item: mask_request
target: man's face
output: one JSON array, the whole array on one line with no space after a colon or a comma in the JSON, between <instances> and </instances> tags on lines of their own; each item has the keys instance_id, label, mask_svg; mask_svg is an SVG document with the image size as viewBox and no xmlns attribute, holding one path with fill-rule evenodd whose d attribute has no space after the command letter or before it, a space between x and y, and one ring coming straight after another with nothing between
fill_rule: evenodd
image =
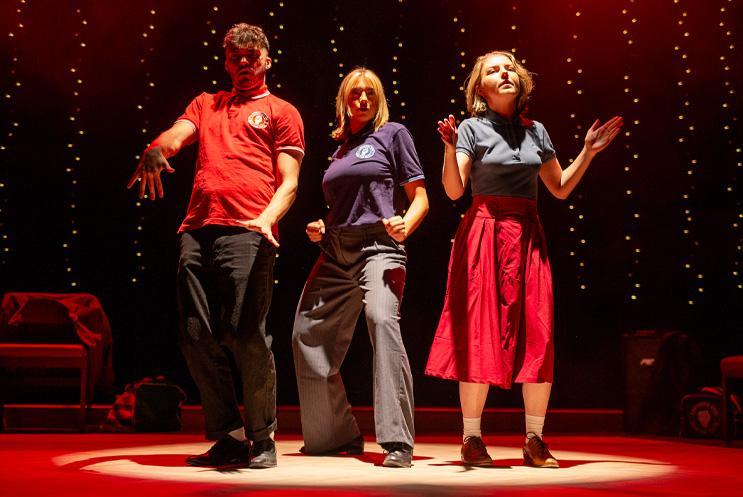
<instances>
[{"instance_id":1,"label":"man's face","mask_svg":"<svg viewBox=\"0 0 743 497\"><path fill-rule=\"evenodd\" d=\"M239 48L228 47L226 51L225 69L230 76L234 87L238 90L244 91L258 88L264 84L266 72L271 67L271 60L266 49L257 47Z\"/></svg>"}]
</instances>

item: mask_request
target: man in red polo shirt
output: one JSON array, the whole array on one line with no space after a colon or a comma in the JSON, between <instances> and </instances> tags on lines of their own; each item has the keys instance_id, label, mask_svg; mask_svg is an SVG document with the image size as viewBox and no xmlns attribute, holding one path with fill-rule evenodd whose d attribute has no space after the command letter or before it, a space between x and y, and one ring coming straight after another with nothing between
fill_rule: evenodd
<instances>
[{"instance_id":1,"label":"man in red polo shirt","mask_svg":"<svg viewBox=\"0 0 743 497\"><path fill-rule=\"evenodd\" d=\"M199 143L194 183L187 213L179 229L180 249L177 284L181 326L181 348L200 393L205 414L207 439L217 441L206 453L187 457L187 464L197 466L245 466L263 468L276 466L276 453L272 435L276 427L276 384L274 359L270 347L272 338L266 331L265 322L271 298L273 265L277 246L277 222L288 210L295 198L300 164L304 153L303 125L300 115L291 104L271 94L266 87L265 76L271 65L268 38L259 27L241 23L232 27L224 37L225 67L233 82L232 92L203 93L194 99L170 129L161 134L145 152L129 183L130 188L139 180L139 198L148 193L152 200L164 196L160 171L175 172L166 161L184 146L195 142ZM236 366L242 385L246 419L240 416L230 363Z\"/></svg>"}]
</instances>

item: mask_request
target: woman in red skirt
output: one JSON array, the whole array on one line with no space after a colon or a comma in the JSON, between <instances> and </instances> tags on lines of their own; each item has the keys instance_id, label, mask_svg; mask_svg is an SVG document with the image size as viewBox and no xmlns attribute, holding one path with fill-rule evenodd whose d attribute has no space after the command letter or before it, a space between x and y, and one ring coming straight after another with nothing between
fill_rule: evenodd
<instances>
[{"instance_id":1,"label":"woman in red skirt","mask_svg":"<svg viewBox=\"0 0 743 497\"><path fill-rule=\"evenodd\" d=\"M620 131L623 122L621 117L614 117L601 126L597 119L587 132L583 150L565 171L560 166L548 134L541 123L528 119L523 115L533 83L530 73L510 52L494 51L478 58L467 81L465 92L470 117L456 127L453 115L438 123L438 130L445 145L442 179L447 196L456 200L464 194L467 183L471 182L473 202L457 231L451 255L445 303L426 368L426 374L459 381L464 433L461 457L464 464L474 466L491 465L492 461L481 438L480 421L490 384L509 389L514 381L522 384L526 422L526 437L523 451L525 464L538 467L559 467L541 438L553 377L553 300L551 274L543 231L537 213L537 175L554 196L564 200L578 183L596 154L608 146Z\"/></svg>"}]
</instances>

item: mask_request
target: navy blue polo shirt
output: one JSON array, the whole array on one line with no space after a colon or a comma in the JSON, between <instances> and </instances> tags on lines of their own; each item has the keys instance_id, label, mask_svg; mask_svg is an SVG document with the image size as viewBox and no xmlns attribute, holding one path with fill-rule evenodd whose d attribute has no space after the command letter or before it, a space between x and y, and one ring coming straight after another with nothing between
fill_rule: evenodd
<instances>
[{"instance_id":1,"label":"navy blue polo shirt","mask_svg":"<svg viewBox=\"0 0 743 497\"><path fill-rule=\"evenodd\" d=\"M402 214L406 199L405 193L401 186L412 181L425 179L411 134L404 126L398 123L388 122L376 131L370 126L351 136L337 149L328 168L324 173L322 184L325 199L330 209L325 221L325 225L339 227L364 225L378 223L383 219Z\"/></svg>"},{"instance_id":2,"label":"navy blue polo shirt","mask_svg":"<svg viewBox=\"0 0 743 497\"><path fill-rule=\"evenodd\" d=\"M538 189L537 178L541 165L555 157L555 150L544 126L536 121L509 120L489 110L484 116L465 119L458 128L457 152L462 152L472 157L472 166L470 176L472 195L498 195L536 199Z\"/></svg>"}]
</instances>

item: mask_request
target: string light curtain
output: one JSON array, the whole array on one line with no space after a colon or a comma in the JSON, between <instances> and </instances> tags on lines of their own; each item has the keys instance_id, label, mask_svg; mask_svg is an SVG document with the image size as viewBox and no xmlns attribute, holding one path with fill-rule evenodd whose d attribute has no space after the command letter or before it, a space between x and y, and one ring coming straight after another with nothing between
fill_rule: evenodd
<instances>
[{"instance_id":1,"label":"string light curtain","mask_svg":"<svg viewBox=\"0 0 743 497\"><path fill-rule=\"evenodd\" d=\"M283 35L286 29L285 19L286 7L284 0L278 0L269 6L268 15L268 22L266 28L267 34L270 38L272 66L269 72L271 84L269 89L275 88L281 90L284 85L282 84L283 78L281 69L285 66L282 63L284 56L284 39ZM276 261L273 274L277 276L274 280L275 287L280 282L279 277L282 273L282 268L280 262L280 254L278 250L275 255Z\"/></svg>"},{"instance_id":2,"label":"string light curtain","mask_svg":"<svg viewBox=\"0 0 743 497\"><path fill-rule=\"evenodd\" d=\"M156 131L152 129L152 104L154 93L157 89L157 84L154 77L155 61L156 54L154 36L156 30L157 14L155 7L155 2L148 2L145 9L144 22L140 36L141 44L141 52L138 61L141 73L142 83L135 106L141 123L140 132L143 143L138 145L138 150L143 150L151 144L145 141ZM147 222L147 208L140 199L136 197L134 201L137 219L132 240L133 247L134 265L130 279L130 283L135 286L141 282L143 274L146 270L145 259L144 233ZM137 163L142 157L138 153L134 158ZM148 198L149 192L144 197Z\"/></svg>"},{"instance_id":3,"label":"string light curtain","mask_svg":"<svg viewBox=\"0 0 743 497\"><path fill-rule=\"evenodd\" d=\"M740 135L740 127L736 113L737 107L736 79L732 76L740 66L736 59L735 44L734 19L738 19L741 14L739 3L733 0L721 0L719 6L719 38L721 53L719 57L720 77L722 88L720 95L720 121L723 152L723 165L727 179L724 188L731 214L729 223L732 246L729 274L734 288L739 294L743 289L743 231L741 227L743 220L743 199L741 199L741 186L743 182L743 153Z\"/></svg>"},{"instance_id":4,"label":"string light curtain","mask_svg":"<svg viewBox=\"0 0 743 497\"><path fill-rule=\"evenodd\" d=\"M202 60L204 61L199 69L203 76L202 81L206 83L199 86L205 89L205 91L212 93L219 91L219 80L222 76L223 66L221 59L223 57L222 38L224 34L220 28L223 17L223 3L218 1L211 1L208 8L205 21L206 30L202 44L204 50L204 54Z\"/></svg>"},{"instance_id":5,"label":"string light curtain","mask_svg":"<svg viewBox=\"0 0 743 497\"><path fill-rule=\"evenodd\" d=\"M581 4L573 3L568 6L568 14L570 21L568 32L569 36L568 53L565 59L567 69L564 81L567 101L572 103L567 122L573 134L574 145L569 149L580 151L583 146L583 140L585 133L584 124L589 118L579 111L585 106L585 97L584 93L585 81L583 65L578 55L586 43L583 11ZM583 195L577 190L570 198L567 215L568 219L568 254L575 265L573 272L578 289L586 291L588 287L586 272L586 254L588 242L585 229L586 217L586 211L583 200ZM575 158L570 156L567 163L572 163Z\"/></svg>"},{"instance_id":6,"label":"string light curtain","mask_svg":"<svg viewBox=\"0 0 743 497\"><path fill-rule=\"evenodd\" d=\"M338 4L336 3L333 8L332 27L330 34L328 46L333 67L336 72L338 78L337 80L339 85L348 69L346 57L342 50L348 43L347 37L345 32L346 28L342 18ZM336 123L332 119L328 121L329 131L334 129ZM333 148L329 148L327 159L329 163L332 159L331 155Z\"/></svg>"},{"instance_id":7,"label":"string light curtain","mask_svg":"<svg viewBox=\"0 0 743 497\"><path fill-rule=\"evenodd\" d=\"M407 118L406 111L406 102L402 94L402 84L401 73L403 54L405 47L404 36L405 38L405 18L407 3L405 0L394 0L396 9L397 19L396 32L393 40L394 44L391 53L391 73L392 93L387 97L390 103L391 111L396 112L401 122L404 124Z\"/></svg>"},{"instance_id":8,"label":"string light curtain","mask_svg":"<svg viewBox=\"0 0 743 497\"><path fill-rule=\"evenodd\" d=\"M276 1L269 7L268 16L268 24L266 29L270 38L272 66L269 77L273 87L277 89L282 89L282 75L284 50L283 45L283 38L282 36L285 31L286 27L284 19L286 6L284 1Z\"/></svg>"},{"instance_id":9,"label":"string light curtain","mask_svg":"<svg viewBox=\"0 0 743 497\"><path fill-rule=\"evenodd\" d=\"M475 64L472 56L468 55L466 39L468 29L463 18L463 11L461 7L456 7L449 23L449 37L456 54L456 63L452 64L449 76L450 84L450 94L447 105L443 107L449 109L442 118L452 113L457 119L457 124L462 120L468 117L464 92L464 82L468 74L469 64ZM452 200L452 208L459 214L458 219L464 218L464 209L462 204ZM454 238L450 238L450 243L454 244Z\"/></svg>"},{"instance_id":10,"label":"string light curtain","mask_svg":"<svg viewBox=\"0 0 743 497\"><path fill-rule=\"evenodd\" d=\"M638 24L638 10L635 0L628 0L622 8L620 26L622 38L624 44L625 64L622 77L624 100L623 107L628 115L633 117L625 121L623 147L624 152L623 161L624 188L625 228L624 238L626 250L630 253L629 266L626 270L626 281L628 286L625 292L625 298L628 303L638 303L642 297L643 284L641 280L641 259L642 253L640 235L640 222L639 201L636 194L641 178L637 173L641 170L639 166L641 158L637 141L640 135L639 111L642 104L640 96L642 88L640 82L635 82L635 77L642 77L646 69L637 70L634 62L638 60L641 52L637 44Z\"/></svg>"},{"instance_id":11,"label":"string light curtain","mask_svg":"<svg viewBox=\"0 0 743 497\"><path fill-rule=\"evenodd\" d=\"M682 237L682 258L680 262L686 279L685 302L690 306L697 305L704 292L704 276L699 261L699 239L695 223L697 215L696 207L697 193L697 176L700 172L701 164L695 153L698 148L692 146L691 142L696 129L692 115L692 105L689 84L692 73L692 64L690 64L688 52L693 34L688 21L688 13L689 3L683 0L673 0L673 11L676 27L673 50L673 55L677 70L676 85L679 105L675 116L677 141L678 148L684 161L685 180L682 187L680 224Z\"/></svg>"},{"instance_id":12,"label":"string light curtain","mask_svg":"<svg viewBox=\"0 0 743 497\"><path fill-rule=\"evenodd\" d=\"M511 3L509 10L510 20L510 29L511 33L509 37L509 40L513 41L511 51L518 59L517 51L522 45L521 33L520 26L521 28L520 20L521 22L520 10L518 6L518 2L515 1ZM526 59L521 58L521 62L526 65Z\"/></svg>"},{"instance_id":13,"label":"string light curtain","mask_svg":"<svg viewBox=\"0 0 743 497\"><path fill-rule=\"evenodd\" d=\"M26 0L17 0L14 12L15 16L7 40L10 55L8 85L3 90L2 106L3 112L3 129L0 138L0 268L6 268L10 261L12 249L12 240L8 225L9 213L9 179L11 167L18 161L14 144L21 126L18 111L18 100L22 87L19 71L20 60L19 39L23 34L25 29L25 20L27 7Z\"/></svg>"},{"instance_id":14,"label":"string light curtain","mask_svg":"<svg viewBox=\"0 0 743 497\"><path fill-rule=\"evenodd\" d=\"M70 102L72 107L69 112L68 120L69 124L69 136L64 156L65 170L68 180L69 203L68 207L69 227L62 244L64 261L67 278L67 284L70 289L77 289L80 285L77 267L79 251L78 243L79 237L79 232L77 220L77 203L79 188L79 181L82 158L82 146L86 133L81 117L81 109L85 84L82 68L84 59L86 61L88 21L81 8L75 8L75 15L76 25L73 30L72 62L69 67L68 74L72 88ZM76 2L78 6L82 2Z\"/></svg>"}]
</instances>

